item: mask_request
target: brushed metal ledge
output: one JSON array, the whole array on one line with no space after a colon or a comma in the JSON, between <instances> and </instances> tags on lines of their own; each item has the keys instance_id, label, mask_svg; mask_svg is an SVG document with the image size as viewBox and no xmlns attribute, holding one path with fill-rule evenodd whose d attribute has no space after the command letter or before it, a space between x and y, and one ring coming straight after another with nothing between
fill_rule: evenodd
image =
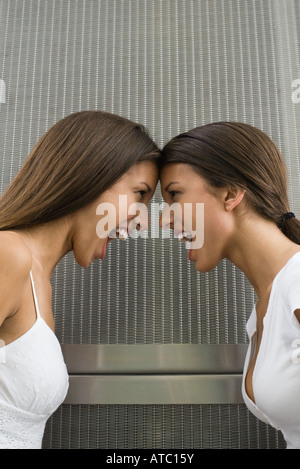
<instances>
[{"instance_id":1,"label":"brushed metal ledge","mask_svg":"<svg viewBox=\"0 0 300 469\"><path fill-rule=\"evenodd\" d=\"M99 404L113 405L120 404L150 405L151 404L234 404L243 403L241 391L241 386L242 380L241 375L201 375L197 376L193 375L146 375L142 376L138 375L88 376L83 375L77 376L70 376L70 388L64 403L67 404L88 404L92 405Z\"/></svg>"},{"instance_id":2,"label":"brushed metal ledge","mask_svg":"<svg viewBox=\"0 0 300 469\"><path fill-rule=\"evenodd\" d=\"M239 403L243 402L241 391L242 371L248 345L199 345L181 344L119 345L62 345L64 356L70 376L70 385L65 404L191 404L218 404Z\"/></svg>"},{"instance_id":3,"label":"brushed metal ledge","mask_svg":"<svg viewBox=\"0 0 300 469\"><path fill-rule=\"evenodd\" d=\"M181 344L119 345L63 345L62 349L67 367L70 374L165 374L223 373L242 373L247 346L243 344L233 345L215 345L203 344L199 345Z\"/></svg>"}]
</instances>

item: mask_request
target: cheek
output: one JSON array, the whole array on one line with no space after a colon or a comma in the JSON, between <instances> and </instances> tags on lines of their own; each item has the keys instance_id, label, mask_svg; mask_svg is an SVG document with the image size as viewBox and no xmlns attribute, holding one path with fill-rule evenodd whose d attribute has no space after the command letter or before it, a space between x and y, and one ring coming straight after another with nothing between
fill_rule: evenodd
<instances>
[{"instance_id":1,"label":"cheek","mask_svg":"<svg viewBox=\"0 0 300 469\"><path fill-rule=\"evenodd\" d=\"M178 202L174 202L169 205L172 206L171 217L173 216L174 220L175 227L179 230L183 229L188 232L192 233L192 231L196 231L197 226L197 222L199 218L197 215L197 206L195 203L182 201Z\"/></svg>"},{"instance_id":2,"label":"cheek","mask_svg":"<svg viewBox=\"0 0 300 469\"><path fill-rule=\"evenodd\" d=\"M202 247L193 251L193 257L192 257L195 261L195 266L196 270L203 273L208 272L214 269L219 264L223 257L223 245L221 232L217 230L210 230L206 225L206 229L204 235L204 242Z\"/></svg>"},{"instance_id":3,"label":"cheek","mask_svg":"<svg viewBox=\"0 0 300 469\"><path fill-rule=\"evenodd\" d=\"M223 256L224 249L226 245L226 241L230 232L230 223L226 214L222 213L214 212L216 213L210 213L205 217L204 236L204 245L212 251L212 256L215 251L216 256L222 258Z\"/></svg>"},{"instance_id":4,"label":"cheek","mask_svg":"<svg viewBox=\"0 0 300 469\"><path fill-rule=\"evenodd\" d=\"M204 220L204 244L200 249L196 249L193 254L195 261L195 266L198 271L203 272L207 272L215 268L224 257L226 242L227 225L226 218L219 214L206 213Z\"/></svg>"},{"instance_id":5,"label":"cheek","mask_svg":"<svg viewBox=\"0 0 300 469\"><path fill-rule=\"evenodd\" d=\"M120 225L127 225L127 221L133 217L129 213L130 210L130 213L134 211L134 207L136 203L136 199L133 195L124 193L124 194L119 195L118 200L116 200L114 206L115 204L115 226Z\"/></svg>"}]
</instances>

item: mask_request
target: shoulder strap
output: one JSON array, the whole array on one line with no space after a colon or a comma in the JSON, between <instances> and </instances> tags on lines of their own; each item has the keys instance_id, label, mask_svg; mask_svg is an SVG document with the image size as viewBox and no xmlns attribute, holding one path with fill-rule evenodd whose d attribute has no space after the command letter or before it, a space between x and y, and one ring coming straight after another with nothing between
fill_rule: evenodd
<instances>
[{"instance_id":1,"label":"shoulder strap","mask_svg":"<svg viewBox=\"0 0 300 469\"><path fill-rule=\"evenodd\" d=\"M30 275L32 287L33 292L34 300L37 316L38 317L40 317L40 313L38 305L38 303L35 290L33 278L32 273L30 270Z\"/></svg>"}]
</instances>

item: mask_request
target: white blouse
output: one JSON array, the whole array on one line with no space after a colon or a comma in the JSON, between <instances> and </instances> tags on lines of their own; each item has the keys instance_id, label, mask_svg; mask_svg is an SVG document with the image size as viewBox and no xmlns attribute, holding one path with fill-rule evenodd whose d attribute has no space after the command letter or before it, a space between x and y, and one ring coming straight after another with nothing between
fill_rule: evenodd
<instances>
[{"instance_id":1,"label":"white blouse","mask_svg":"<svg viewBox=\"0 0 300 469\"><path fill-rule=\"evenodd\" d=\"M30 273L37 316L36 322L26 333L16 340L1 348L0 375L0 449L41 449L45 425L47 420L63 401L67 393L69 381L67 369L63 357L60 345L54 333L49 327L41 316L39 310L32 277Z\"/></svg>"},{"instance_id":2,"label":"white blouse","mask_svg":"<svg viewBox=\"0 0 300 469\"><path fill-rule=\"evenodd\" d=\"M246 375L255 355L257 334L256 327L256 308L254 308L247 323L247 331L250 341L244 367L242 392L245 403L251 412L259 419L271 425L282 432L287 444L287 449L300 449L300 325L294 313L296 309L300 309L300 253L296 253L286 264L274 279L266 313L263 320L263 332L258 355L256 361L252 381L255 404L249 397L246 391L245 384Z\"/></svg>"}]
</instances>

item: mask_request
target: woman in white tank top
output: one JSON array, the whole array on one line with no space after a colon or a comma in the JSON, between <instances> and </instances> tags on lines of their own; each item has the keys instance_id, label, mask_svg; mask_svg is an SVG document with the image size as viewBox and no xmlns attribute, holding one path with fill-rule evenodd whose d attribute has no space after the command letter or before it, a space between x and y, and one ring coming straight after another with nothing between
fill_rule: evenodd
<instances>
[{"instance_id":1,"label":"woman in white tank top","mask_svg":"<svg viewBox=\"0 0 300 469\"><path fill-rule=\"evenodd\" d=\"M279 151L267 135L252 126L235 122L219 122L196 128L174 138L163 147L160 178L163 196L167 202L180 204L183 215L182 220L173 218L169 221L181 240L191 240L190 258L199 272L206 272L217 266L221 260L227 258L244 272L254 288L258 298L247 325L250 343L245 365L242 390L246 405L260 419L281 430L289 448L300 448L300 322L300 222L290 210L288 199L287 177L285 163ZM193 212L184 213L184 204L193 204ZM204 215L202 220L197 211L204 203ZM160 226L165 226L163 217Z\"/></svg>"},{"instance_id":2,"label":"woman in white tank top","mask_svg":"<svg viewBox=\"0 0 300 469\"><path fill-rule=\"evenodd\" d=\"M0 348L0 448L41 448L45 422L63 401L68 389L68 375L59 343L54 333L54 323L51 305L51 276L56 265L67 252L73 251L76 260L80 266L87 267L96 259L103 259L109 242L117 236L126 239L130 225L137 229L146 226L141 219L135 220L137 213L132 209L139 203L147 205L154 192L158 177L157 161L159 154L157 147L142 126L118 116L98 111L82 111L66 117L54 125L40 140L0 199L0 344L5 346ZM115 210L106 212L108 205ZM120 200L126 200L126 204L119 205Z\"/></svg>"}]
</instances>

